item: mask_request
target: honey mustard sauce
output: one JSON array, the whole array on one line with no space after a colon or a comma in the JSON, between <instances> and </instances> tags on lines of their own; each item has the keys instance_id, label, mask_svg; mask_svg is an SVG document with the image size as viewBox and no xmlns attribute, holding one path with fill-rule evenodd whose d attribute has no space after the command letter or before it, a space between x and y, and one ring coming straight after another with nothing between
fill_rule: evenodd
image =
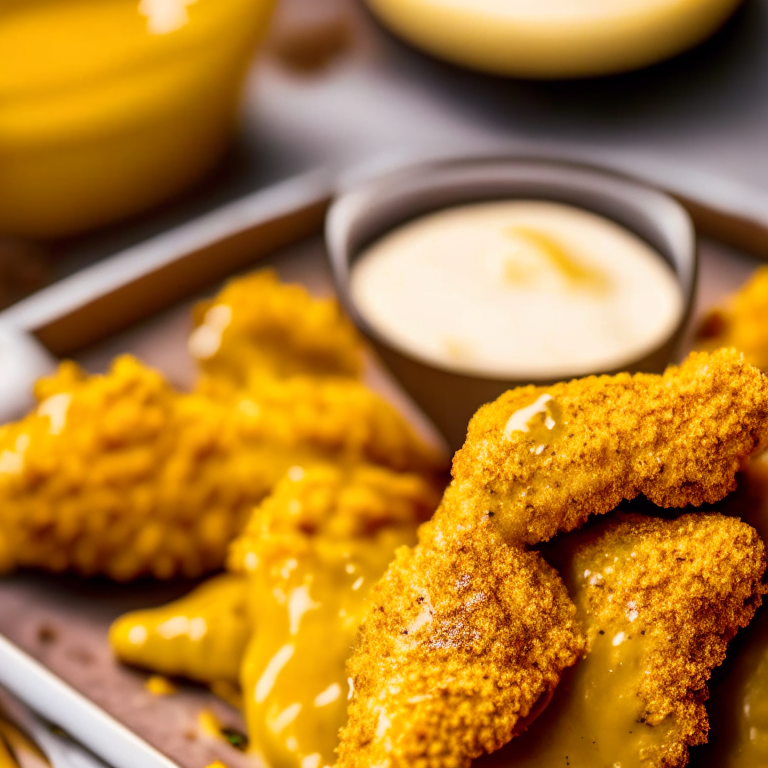
<instances>
[{"instance_id":1,"label":"honey mustard sauce","mask_svg":"<svg viewBox=\"0 0 768 768\"><path fill-rule=\"evenodd\" d=\"M117 657L123 662L155 671L164 675L181 676L201 682L214 683L225 681L236 683L244 650L253 630L252 621L247 610L248 580L242 575L225 574L210 579L185 597L158 608L136 611L126 614L115 621L110 630L110 644ZM158 687L153 682L149 690Z\"/></svg>"},{"instance_id":2,"label":"honey mustard sauce","mask_svg":"<svg viewBox=\"0 0 768 768\"><path fill-rule=\"evenodd\" d=\"M603 549L591 547L587 556L579 556L579 542L586 540L578 533L554 550L554 560L565 579L587 635L588 652L585 658L565 671L548 705L527 730L498 752L479 762L485 768L651 768L657 764L653 759L669 742L675 727L674 715L651 723L647 711L647 704L640 696L642 680L653 671L649 664L648 626L644 612L631 602L620 614L613 612L609 595L612 582L620 577L623 563L633 558L632 547L626 543L610 546L610 557ZM589 592L599 591L598 606L606 599L604 607L597 610Z\"/></svg>"},{"instance_id":3,"label":"honey mustard sauce","mask_svg":"<svg viewBox=\"0 0 768 768\"><path fill-rule=\"evenodd\" d=\"M531 442L531 451L538 455L550 444L558 438L562 431L562 409L556 400L544 390L539 390L543 392L531 403L514 411L507 421L504 428L504 436L508 438L516 437L525 439Z\"/></svg>"},{"instance_id":4,"label":"honey mustard sauce","mask_svg":"<svg viewBox=\"0 0 768 768\"><path fill-rule=\"evenodd\" d=\"M643 637L638 632L610 631L600 634L598 629L593 636L588 657L574 667L566 671L548 707L524 734L516 739L487 764L507 768L645 768L650 764L643 757L650 746L663 744L672 729L672 720L654 728L643 722L644 705L636 693L643 673Z\"/></svg>"},{"instance_id":5,"label":"honey mustard sauce","mask_svg":"<svg viewBox=\"0 0 768 768\"><path fill-rule=\"evenodd\" d=\"M234 128L240 91L255 46L267 28L274 0L1 0L0 21L0 234L31 239L70 236L138 212L167 199L208 171L219 159Z\"/></svg>"},{"instance_id":6,"label":"honey mustard sauce","mask_svg":"<svg viewBox=\"0 0 768 768\"><path fill-rule=\"evenodd\" d=\"M248 730L253 747L272 766L283 768L327 768L334 765L339 728L345 723L350 690L345 667L366 607L367 594L386 568L397 545L411 543L413 532L381 531L377 540L325 541L318 538L306 553L286 558L262 569L254 580L251 595L263 626L270 630L257 632L246 653L242 674Z\"/></svg>"}]
</instances>

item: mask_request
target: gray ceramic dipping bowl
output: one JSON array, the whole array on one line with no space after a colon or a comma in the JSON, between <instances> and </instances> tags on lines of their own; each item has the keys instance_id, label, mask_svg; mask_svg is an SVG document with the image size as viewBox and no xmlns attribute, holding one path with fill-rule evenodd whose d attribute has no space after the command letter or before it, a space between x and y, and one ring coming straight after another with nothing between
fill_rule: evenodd
<instances>
[{"instance_id":1,"label":"gray ceramic dipping bowl","mask_svg":"<svg viewBox=\"0 0 768 768\"><path fill-rule=\"evenodd\" d=\"M350 272L356 258L377 239L413 219L436 210L483 201L517 199L554 201L580 207L615 221L648 242L672 266L682 291L683 310L679 323L664 341L649 353L623 366L620 370L660 372L673 360L691 311L697 277L698 257L694 225L684 208L670 196L641 183L592 167L556 161L503 158L445 160L414 165L356 184L340 192L330 208L326 224L326 241L338 297L363 334L367 337L390 370L445 437L451 450L457 450L464 441L468 422L477 409L510 388L527 384L548 385L552 380L497 378L463 373L428 362L396 346L368 322L352 300L349 285ZM594 370L593 374L611 374L618 370Z\"/></svg>"}]
</instances>

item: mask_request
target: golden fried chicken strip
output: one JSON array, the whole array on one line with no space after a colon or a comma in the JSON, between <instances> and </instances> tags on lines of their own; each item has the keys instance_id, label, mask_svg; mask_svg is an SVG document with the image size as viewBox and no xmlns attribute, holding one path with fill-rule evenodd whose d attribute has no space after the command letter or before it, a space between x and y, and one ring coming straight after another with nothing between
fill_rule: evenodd
<instances>
[{"instance_id":1,"label":"golden fried chicken strip","mask_svg":"<svg viewBox=\"0 0 768 768\"><path fill-rule=\"evenodd\" d=\"M380 578L398 546L414 542L418 524L429 517L440 498L434 488L417 475L400 475L380 468L359 467L346 471L330 466L317 466L304 471L296 468L257 509L243 535L232 546L229 566L249 574L249 599L257 630L247 650L242 668L242 683L249 734L252 743L272 767L295 768L332 765L338 730L345 723L348 686L345 664L365 610L370 587Z\"/></svg>"},{"instance_id":2,"label":"golden fried chicken strip","mask_svg":"<svg viewBox=\"0 0 768 768\"><path fill-rule=\"evenodd\" d=\"M768 411L768 379L731 349L712 354L697 354L660 377L646 374L591 377L538 390L530 386L509 392L480 410L471 423L466 443L454 459L454 479L432 521L423 529L417 548L400 553L375 592L376 607L366 619L349 667L356 687L339 753L340 767L418 765L434 768L453 768L504 744L540 698L555 686L562 670L573 663L582 649L573 608L556 574L522 548L581 525L591 513L604 513L641 493L659 505L680 506L718 500L733 488L736 469L765 437ZM425 601L441 610L422 609ZM536 605L535 614L521 608Z\"/></svg>"},{"instance_id":3,"label":"golden fried chicken strip","mask_svg":"<svg viewBox=\"0 0 768 768\"><path fill-rule=\"evenodd\" d=\"M768 372L768 267L764 266L757 269L747 283L736 293L728 298L722 305L710 311L705 318L698 332L697 344L700 349L709 351L723 347L734 347L745 354L747 361Z\"/></svg>"},{"instance_id":4,"label":"golden fried chicken strip","mask_svg":"<svg viewBox=\"0 0 768 768\"><path fill-rule=\"evenodd\" d=\"M273 766L300 768L319 754L326 765L332 764L338 730L345 721L348 684L344 666L365 609L368 592L387 567L398 545L414 542L417 526L431 515L439 500L439 489L417 474L400 474L377 466L316 464L308 467L294 466L252 514L244 532L231 544L228 565L232 573L213 577L186 596L163 607L126 613L111 626L110 643L119 660L165 675L181 676L209 684L217 694L224 683L243 683L250 738ZM301 703L301 709L287 724L278 714ZM291 657L274 673L274 659L282 659L288 647ZM260 680L271 679L268 692Z\"/></svg>"},{"instance_id":5,"label":"golden fried chicken strip","mask_svg":"<svg viewBox=\"0 0 768 768\"><path fill-rule=\"evenodd\" d=\"M213 300L199 304L194 313L197 325L188 344L201 369L195 392L239 409L244 418L269 425L268 429L288 440L301 431L342 454L403 471L443 472L447 465L446 457L422 440L399 411L358 379L362 371L362 345L355 329L334 300L313 298L302 285L281 284L272 270L265 270L231 281Z\"/></svg>"},{"instance_id":6,"label":"golden fried chicken strip","mask_svg":"<svg viewBox=\"0 0 768 768\"><path fill-rule=\"evenodd\" d=\"M372 592L372 606L363 623L359 640L347 668L353 685L348 724L342 731L338 765L344 768L460 768L484 752L492 752L510 740L541 699L545 699L555 687L563 670L574 663L584 650L584 640L577 625L576 611L558 574L536 553L505 543L488 516L479 525L463 528L460 524L449 535L433 520L420 529L418 547L398 549L396 560ZM463 502L449 489L438 514L446 518Z\"/></svg>"},{"instance_id":7,"label":"golden fried chicken strip","mask_svg":"<svg viewBox=\"0 0 768 768\"><path fill-rule=\"evenodd\" d=\"M734 475L747 458L765 439L768 429L768 379L734 350L721 350L711 354L693 352L680 368L670 367L662 376L646 374L589 377L540 389L525 387L510 391L479 410L470 423L466 443L454 458L453 474L464 501L462 509L469 522L492 511L508 539L532 545L581 526L590 514L601 514L642 493L660 507L678 507L718 501L735 487Z\"/></svg>"},{"instance_id":8,"label":"golden fried chicken strip","mask_svg":"<svg viewBox=\"0 0 768 768\"><path fill-rule=\"evenodd\" d=\"M231 388L244 389L263 376L286 378L297 375L348 377L360 377L363 366L362 345L354 325L343 313L335 299L316 299L302 285L281 283L273 270L267 269L230 281L217 296L196 306L193 317L195 328L189 340L189 350L201 368L200 390L209 394Z\"/></svg>"},{"instance_id":9,"label":"golden fried chicken strip","mask_svg":"<svg viewBox=\"0 0 768 768\"><path fill-rule=\"evenodd\" d=\"M439 502L439 489L420 475L411 473L396 473L384 468L368 465L357 465L346 468L320 463L306 468L299 466L292 467L270 494L253 512L245 528L230 546L227 567L232 573L253 574L261 568L260 551L269 544L270 553L275 554L278 542L285 540L284 549L289 556L318 538L350 541L370 537L381 529L407 529L414 532L417 526L429 518Z\"/></svg>"},{"instance_id":10,"label":"golden fried chicken strip","mask_svg":"<svg viewBox=\"0 0 768 768\"><path fill-rule=\"evenodd\" d=\"M288 451L281 457L262 451L263 458L245 453L236 422L223 407L196 396L177 395L160 376L131 357L119 358L108 375L87 377L73 363L64 363L55 375L38 383L36 393L41 405L21 421L0 427L0 562L4 571L17 567L38 567L53 571L73 570L88 576L99 573L121 581L148 573L164 579L178 573L195 576L222 565L227 545L243 525L253 503L264 496L290 464Z\"/></svg>"},{"instance_id":11,"label":"golden fried chicken strip","mask_svg":"<svg viewBox=\"0 0 768 768\"><path fill-rule=\"evenodd\" d=\"M688 747L707 742L708 723L704 703L708 696L707 684L713 669L723 662L728 642L749 623L761 601L761 578L765 569L765 548L754 529L738 520L717 514L689 514L675 520L621 514L555 544L562 551L557 561L577 605L588 636L589 654L565 675L546 712L523 735L498 755L498 763L510 768L621 766L625 768L681 768L688 763Z\"/></svg>"},{"instance_id":12,"label":"golden fried chicken strip","mask_svg":"<svg viewBox=\"0 0 768 768\"><path fill-rule=\"evenodd\" d=\"M264 498L291 466L333 460L345 465L369 461L393 462L397 468L429 465L431 453L421 452L410 434L391 429L389 413L379 420L377 408L351 398L333 408L292 406L266 412L245 399L237 404L218 402L197 394L178 394L161 376L130 357L118 358L108 375L88 377L72 363L63 364L56 375L37 384L38 408L23 420L0 427L0 571L20 567L37 567L55 571L73 570L85 575L103 574L120 581L148 574L164 579L179 573L193 577L222 566L229 542L240 532L254 504Z\"/></svg>"}]
</instances>

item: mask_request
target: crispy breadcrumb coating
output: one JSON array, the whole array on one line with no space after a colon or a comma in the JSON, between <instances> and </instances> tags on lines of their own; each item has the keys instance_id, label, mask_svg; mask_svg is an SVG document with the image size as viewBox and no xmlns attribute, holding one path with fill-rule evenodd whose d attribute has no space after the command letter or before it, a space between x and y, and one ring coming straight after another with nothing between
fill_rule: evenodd
<instances>
[{"instance_id":1,"label":"crispy breadcrumb coating","mask_svg":"<svg viewBox=\"0 0 768 768\"><path fill-rule=\"evenodd\" d=\"M539 389L527 387L509 392L480 410L471 422L466 444L454 459L454 479L432 521L423 527L417 548L401 551L374 593L375 607L365 621L348 668L356 686L339 752L339 768L418 766L425 768L454 768L505 743L542 694L556 685L562 670L575 662L582 648L573 608L556 574L523 548L581 525L591 513L605 513L642 492L658 505L673 506L717 501L734 487L734 475L747 456L764 440L768 422L768 379L731 349L712 354L696 354L661 377L647 374L592 377Z\"/></svg>"},{"instance_id":2,"label":"crispy breadcrumb coating","mask_svg":"<svg viewBox=\"0 0 768 768\"><path fill-rule=\"evenodd\" d=\"M322 446L328 453L345 462L363 461L388 467L400 471L418 471L433 475L447 476L445 457L437 450L424 442L397 409L361 382L350 379L295 376L289 379L262 378L248 390L240 390L232 397L223 397L218 401L237 410L247 429L273 436L282 443L299 445L308 442Z\"/></svg>"},{"instance_id":3,"label":"crispy breadcrumb coating","mask_svg":"<svg viewBox=\"0 0 768 768\"><path fill-rule=\"evenodd\" d=\"M195 396L177 395L161 376L128 356L116 360L109 375L88 377L72 363L62 363L57 374L38 383L36 393L41 405L21 421L0 427L0 560L5 571L14 567L38 567L53 571L73 570L85 575L104 574L116 580L127 580L147 573L164 579L178 573L195 576L221 565L228 543L241 528L253 503L263 496L290 464L290 457L264 456L269 461L254 473L251 458L243 452L237 426L225 408Z\"/></svg>"},{"instance_id":4,"label":"crispy breadcrumb coating","mask_svg":"<svg viewBox=\"0 0 768 768\"><path fill-rule=\"evenodd\" d=\"M246 527L230 547L227 568L234 573L252 573L261 567L261 557L268 541L272 554L277 549L286 556L294 555L315 538L350 541L372 537L378 530L403 528L412 531L431 516L439 501L439 489L417 474L399 474L380 467L361 465L344 470L337 466L319 464L309 468L293 467L251 516Z\"/></svg>"},{"instance_id":5,"label":"crispy breadcrumb coating","mask_svg":"<svg viewBox=\"0 0 768 768\"><path fill-rule=\"evenodd\" d=\"M264 498L291 466L333 460L343 465L392 460L397 469L429 464L431 455L410 434L393 427L389 412L352 397L328 410L305 403L286 404L284 408L261 409L245 398L236 404L220 403L197 394L177 394L160 375L131 358L122 356L107 375L87 376L72 363L63 363L56 375L37 383L38 408L21 421L0 427L0 571L20 567L37 567L55 571L73 570L85 575L103 574L121 582L147 574L163 579L178 574L194 577L222 566L228 544L240 532L254 504Z\"/></svg>"},{"instance_id":6,"label":"crispy breadcrumb coating","mask_svg":"<svg viewBox=\"0 0 768 768\"><path fill-rule=\"evenodd\" d=\"M334 299L314 299L303 286L280 283L273 270L263 270L231 282L212 300L199 305L194 312L197 326L190 339L190 348L201 369L195 392L237 408L250 421L269 422L268 428L288 440L310 434L325 445L372 462L403 471L443 472L448 463L443 455L423 442L399 411L358 379L362 371L362 345L353 324L344 316Z\"/></svg>"},{"instance_id":7,"label":"crispy breadcrumb coating","mask_svg":"<svg viewBox=\"0 0 768 768\"><path fill-rule=\"evenodd\" d=\"M765 546L752 526L719 514L688 514L672 521L633 514L620 514L559 543L561 554L556 558L576 603L588 636L589 652L563 687L557 691L549 710L518 743L511 765L563 764L566 755L572 768L590 768L594 765L642 765L651 768L681 768L688 763L688 747L707 741L708 721L704 703L708 697L707 684L713 669L723 662L729 640L751 621L762 599L761 579L766 568ZM611 688L617 684L623 689L620 697Z\"/></svg>"},{"instance_id":8,"label":"crispy breadcrumb coating","mask_svg":"<svg viewBox=\"0 0 768 768\"><path fill-rule=\"evenodd\" d=\"M717 502L735 487L734 475L747 458L765 439L768 428L768 379L734 350L721 350L712 354L694 353L679 367L670 367L662 376L644 374L591 377L541 388L525 387L510 391L479 410L470 423L466 444L454 457L453 474L465 500L463 508L471 518L493 510L509 538L529 544L545 541L560 531L570 531L582 525L589 515L605 513L641 493L660 507L676 507Z\"/></svg>"},{"instance_id":9,"label":"crispy breadcrumb coating","mask_svg":"<svg viewBox=\"0 0 768 768\"><path fill-rule=\"evenodd\" d=\"M398 549L396 559L372 593L372 604L348 667L354 690L349 709L349 723L342 731L338 765L349 768L460 768L484 752L492 752L511 739L517 726L556 685L563 669L573 664L583 651L584 641L576 622L576 611L558 574L536 553L505 544L488 517L481 525L456 529L448 536L433 521L420 528L418 547ZM438 515L449 516L461 500L449 491Z\"/></svg>"},{"instance_id":10,"label":"crispy breadcrumb coating","mask_svg":"<svg viewBox=\"0 0 768 768\"><path fill-rule=\"evenodd\" d=\"M282 378L298 375L359 377L363 367L362 345L354 325L342 312L336 299L314 299L302 285L281 283L272 269L258 271L231 281L212 299L198 304L193 312L195 328L189 340L189 350L201 368L200 391L218 390L228 385L238 389L248 388L252 377L266 375Z\"/></svg>"},{"instance_id":11,"label":"crispy breadcrumb coating","mask_svg":"<svg viewBox=\"0 0 768 768\"><path fill-rule=\"evenodd\" d=\"M698 332L697 343L700 349L712 351L721 347L734 347L745 354L746 359L763 370L768 372L768 267L764 266L757 269L746 284L736 293L728 298L723 305L712 310L706 315Z\"/></svg>"}]
</instances>

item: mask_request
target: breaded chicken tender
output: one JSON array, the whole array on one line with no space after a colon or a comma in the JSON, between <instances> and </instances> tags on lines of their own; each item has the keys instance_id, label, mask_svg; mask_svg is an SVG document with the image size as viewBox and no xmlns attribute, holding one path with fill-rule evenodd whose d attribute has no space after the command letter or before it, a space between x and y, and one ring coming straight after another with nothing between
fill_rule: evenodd
<instances>
[{"instance_id":1,"label":"breaded chicken tender","mask_svg":"<svg viewBox=\"0 0 768 768\"><path fill-rule=\"evenodd\" d=\"M178 574L197 576L222 566L229 542L241 531L253 506L266 496L292 465L336 461L343 465L392 460L397 469L430 464L430 454L409 431L393 429L388 415L383 418L351 398L329 411L296 403L271 411L261 410L249 402L221 403L198 394L179 394L158 374L129 357L121 357L107 375L87 376L72 363L63 363L56 375L37 384L38 408L23 420L0 427L0 571L29 566L55 571L72 570L85 575L103 574L123 582L146 574L165 579ZM353 431L345 426L357 418Z\"/></svg>"},{"instance_id":2,"label":"breaded chicken tender","mask_svg":"<svg viewBox=\"0 0 768 768\"><path fill-rule=\"evenodd\" d=\"M761 578L765 569L765 548L754 529L738 520L717 514L689 514L675 520L620 514L556 544L562 551L557 561L577 605L582 624L587 628L589 655L566 673L546 712L498 758L508 768L621 766L625 768L681 768L688 763L688 747L707 742L708 721L704 703L708 696L707 684L713 669L724 661L727 644L752 618L761 601Z\"/></svg>"},{"instance_id":3,"label":"breaded chicken tender","mask_svg":"<svg viewBox=\"0 0 768 768\"><path fill-rule=\"evenodd\" d=\"M454 458L453 474L463 499L462 511L472 520L492 510L508 539L532 545L581 526L590 514L602 514L642 493L661 508L717 502L735 487L735 474L750 454L763 444L768 433L768 379L734 350L723 349L712 354L694 353L679 367L670 367L662 376L646 374L589 377L543 388L525 387L510 391L479 410L470 423L466 443Z\"/></svg>"},{"instance_id":4,"label":"breaded chicken tender","mask_svg":"<svg viewBox=\"0 0 768 768\"><path fill-rule=\"evenodd\" d=\"M287 554L293 554L316 538L343 540L365 539L381 529L405 528L411 530L429 518L439 502L439 489L418 474L401 474L370 465L359 465L344 469L334 465L318 464L305 469L298 465L291 468L269 496L255 509L243 531L230 546L227 567L233 573L252 574L261 567L259 554L269 541L270 552L274 553L279 541Z\"/></svg>"},{"instance_id":5,"label":"breaded chicken tender","mask_svg":"<svg viewBox=\"0 0 768 768\"><path fill-rule=\"evenodd\" d=\"M418 547L398 549L396 559L372 593L372 606L363 623L360 638L347 668L353 685L348 724L342 731L338 765L347 768L460 768L484 752L491 752L504 745L555 687L563 670L574 663L584 651L584 639L577 625L576 611L559 576L538 554L505 543L488 517L479 526L455 528L449 536L435 520L421 527ZM439 513L445 518L462 502L449 491Z\"/></svg>"},{"instance_id":6,"label":"breaded chicken tender","mask_svg":"<svg viewBox=\"0 0 768 768\"><path fill-rule=\"evenodd\" d=\"M232 572L212 578L186 596L163 607L127 613L113 624L109 638L119 660L165 675L180 676L209 684L215 693L231 695L232 684L242 683L250 737L272 766L301 768L320 754L323 766L332 764L338 731L345 721L348 682L344 666L364 612L369 588L380 578L398 546L414 542L418 525L429 518L438 502L440 489L418 474L396 473L377 466L357 465L346 467L321 463L306 467L294 465L251 515L247 526L231 546L227 565ZM279 716L285 709L295 713L288 723Z\"/></svg>"},{"instance_id":7,"label":"breaded chicken tender","mask_svg":"<svg viewBox=\"0 0 768 768\"><path fill-rule=\"evenodd\" d=\"M88 377L72 363L62 363L57 374L38 383L36 393L40 406L23 420L0 427L0 562L4 571L17 567L38 567L53 571L73 570L85 575L104 574L119 581L149 574L165 579L178 573L195 576L222 565L228 543L242 527L254 502L263 497L291 464L292 457L264 452L258 457L244 452L237 425L225 408L196 396L177 395L160 375L129 357L118 358L108 375Z\"/></svg>"},{"instance_id":8,"label":"breaded chicken tender","mask_svg":"<svg viewBox=\"0 0 768 768\"><path fill-rule=\"evenodd\" d=\"M431 476L447 476L445 457L438 450L424 442L397 409L361 382L350 379L331 378L319 379L304 375L282 380L264 377L251 389L239 391L230 399L216 400L236 410L247 428L273 436L282 443L300 445L308 441L321 446L332 457L347 463L363 461L388 467L400 471L418 471Z\"/></svg>"},{"instance_id":9,"label":"breaded chicken tender","mask_svg":"<svg viewBox=\"0 0 768 768\"><path fill-rule=\"evenodd\" d=\"M662 376L644 374L592 377L540 389L528 387L509 392L480 410L470 424L467 442L454 459L454 479L432 521L422 531L416 549L401 551L374 592L375 606L364 622L349 668L355 691L339 753L339 768L419 766L426 768L455 768L506 743L540 698L556 685L561 672L576 661L583 647L573 607L557 574L524 547L583 524L590 514L604 513L641 493L663 507L717 501L735 486L734 475L749 454L764 441L768 423L768 379L731 349L714 354L694 354L679 368L671 368Z\"/></svg>"},{"instance_id":10,"label":"breaded chicken tender","mask_svg":"<svg viewBox=\"0 0 768 768\"><path fill-rule=\"evenodd\" d=\"M280 435L282 440L303 440L308 433L328 447L353 457L364 456L366 461L404 471L442 472L448 464L444 456L421 440L404 417L393 406L359 380L363 367L362 344L351 321L342 313L335 299L314 299L302 285L281 284L272 270L263 270L232 281L213 299L195 307L196 327L188 344L201 369L195 392L237 408L245 420L267 424L269 431Z\"/></svg>"},{"instance_id":11,"label":"breaded chicken tender","mask_svg":"<svg viewBox=\"0 0 768 768\"><path fill-rule=\"evenodd\" d=\"M195 328L189 340L189 350L201 368L200 390L209 394L230 388L247 389L254 379L267 375L276 378L286 378L297 375L348 377L359 378L363 368L362 345L354 325L342 312L336 299L314 299L302 285L281 283L273 270L266 269L230 281L217 296L196 306L193 317Z\"/></svg>"},{"instance_id":12,"label":"breaded chicken tender","mask_svg":"<svg viewBox=\"0 0 768 768\"><path fill-rule=\"evenodd\" d=\"M700 349L709 351L723 347L734 347L743 353L749 362L768 372L768 267L764 266L757 269L749 280L740 290L725 301L723 305L712 310L706 315L698 332L697 344Z\"/></svg>"}]
</instances>

